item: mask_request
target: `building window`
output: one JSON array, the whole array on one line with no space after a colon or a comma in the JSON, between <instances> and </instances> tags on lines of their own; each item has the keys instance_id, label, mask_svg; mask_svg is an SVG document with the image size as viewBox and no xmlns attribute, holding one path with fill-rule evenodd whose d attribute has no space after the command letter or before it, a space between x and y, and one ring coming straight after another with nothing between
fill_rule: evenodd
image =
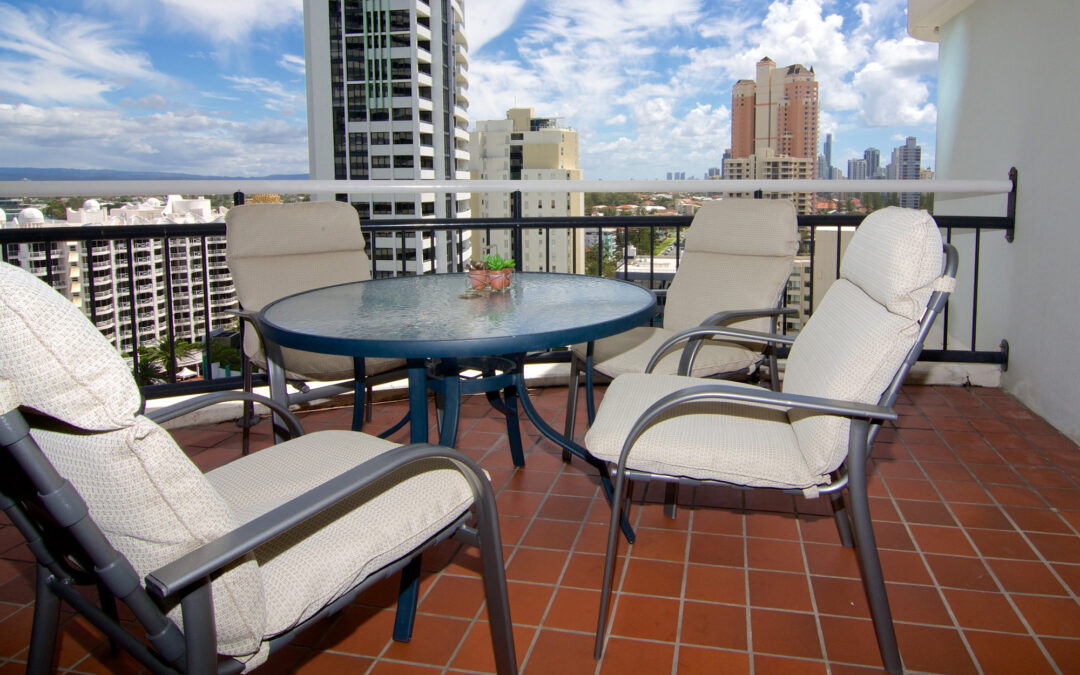
<instances>
[{"instance_id":1,"label":"building window","mask_svg":"<svg viewBox=\"0 0 1080 675\"><path fill-rule=\"evenodd\" d=\"M392 214L392 204L389 202L375 202L373 205L373 214L378 215L388 215Z\"/></svg>"},{"instance_id":2,"label":"building window","mask_svg":"<svg viewBox=\"0 0 1080 675\"><path fill-rule=\"evenodd\" d=\"M371 168L375 169L390 168L390 156L386 155L375 155L371 157Z\"/></svg>"},{"instance_id":3,"label":"building window","mask_svg":"<svg viewBox=\"0 0 1080 675\"><path fill-rule=\"evenodd\" d=\"M413 136L411 132L393 132L393 142L395 145L404 144L412 144L413 140Z\"/></svg>"},{"instance_id":4,"label":"building window","mask_svg":"<svg viewBox=\"0 0 1080 675\"><path fill-rule=\"evenodd\" d=\"M400 108L393 108L392 114L393 120L412 120L413 116L412 108L402 107Z\"/></svg>"},{"instance_id":5,"label":"building window","mask_svg":"<svg viewBox=\"0 0 1080 675\"><path fill-rule=\"evenodd\" d=\"M370 141L371 145L388 145L390 142L390 132L372 132Z\"/></svg>"},{"instance_id":6,"label":"building window","mask_svg":"<svg viewBox=\"0 0 1080 675\"><path fill-rule=\"evenodd\" d=\"M395 212L399 215L413 215L416 211L414 202L395 202Z\"/></svg>"},{"instance_id":7,"label":"building window","mask_svg":"<svg viewBox=\"0 0 1080 675\"><path fill-rule=\"evenodd\" d=\"M435 211L434 206L434 202L424 202L421 206L421 214L426 216L427 215L434 215Z\"/></svg>"},{"instance_id":8,"label":"building window","mask_svg":"<svg viewBox=\"0 0 1080 675\"><path fill-rule=\"evenodd\" d=\"M394 168L413 168L414 164L414 159L412 155L395 155L393 161Z\"/></svg>"},{"instance_id":9,"label":"building window","mask_svg":"<svg viewBox=\"0 0 1080 675\"><path fill-rule=\"evenodd\" d=\"M370 110L370 119L373 121L389 121L389 113L387 109L383 108L384 109L374 109Z\"/></svg>"}]
</instances>

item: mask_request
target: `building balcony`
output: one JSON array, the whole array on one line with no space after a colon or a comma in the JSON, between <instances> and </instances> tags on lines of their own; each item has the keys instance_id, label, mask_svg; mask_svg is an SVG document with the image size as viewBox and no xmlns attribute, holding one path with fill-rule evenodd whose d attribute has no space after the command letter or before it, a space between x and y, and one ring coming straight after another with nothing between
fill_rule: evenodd
<instances>
[{"instance_id":1,"label":"building balcony","mask_svg":"<svg viewBox=\"0 0 1080 675\"><path fill-rule=\"evenodd\" d=\"M675 522L662 516L659 492L635 493L630 520L640 533L639 542L621 553L615 579L614 634L602 662L593 662L591 651L608 508L592 470L577 462L564 464L553 446L525 432L526 467L512 468L503 418L479 394L463 400L459 445L488 472L497 496L518 657L525 675L614 669L629 672L737 672L789 668L797 672L881 669L854 552L839 545L827 501L746 493L720 488L687 490ZM1077 637L1076 608L1080 464L1076 447L1013 398L997 389L913 386L900 395L901 422L882 430L870 468L875 527L905 666L912 672L952 673L1011 669L1001 653L1024 661L1015 672L1073 672ZM397 574L369 589L342 615L325 620L290 649L289 667L315 668L329 649L336 659L404 668L493 673L475 551L451 540L426 553L417 629L408 644L390 641ZM34 584L32 557L9 521L0 525L1 592L10 611L0 622L7 639L0 654L16 670L25 662ZM106 639L77 619L62 623L63 657L75 672L127 672L131 660L110 655ZM204 472L240 457L240 430L232 421L175 430L174 437ZM301 414L307 428L349 428L353 411L346 405ZM557 420L565 407L566 387L547 387L530 392L541 414ZM385 430L406 412L405 401L375 402L370 430ZM254 451L271 444L267 421L253 428ZM401 431L392 440L408 442Z\"/></svg>"}]
</instances>

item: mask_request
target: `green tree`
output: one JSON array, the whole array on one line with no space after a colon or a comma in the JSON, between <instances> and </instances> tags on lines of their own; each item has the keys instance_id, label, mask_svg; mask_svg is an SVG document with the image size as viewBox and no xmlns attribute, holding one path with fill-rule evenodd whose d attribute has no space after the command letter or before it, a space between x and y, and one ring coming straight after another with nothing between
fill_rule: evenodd
<instances>
[{"instance_id":1,"label":"green tree","mask_svg":"<svg viewBox=\"0 0 1080 675\"><path fill-rule=\"evenodd\" d=\"M177 361L200 350L202 346L182 340L173 342L171 338L165 336L155 344L147 345L140 345L138 349L138 368L133 370L133 375L140 386L163 382L168 378L168 368L174 351Z\"/></svg>"}]
</instances>

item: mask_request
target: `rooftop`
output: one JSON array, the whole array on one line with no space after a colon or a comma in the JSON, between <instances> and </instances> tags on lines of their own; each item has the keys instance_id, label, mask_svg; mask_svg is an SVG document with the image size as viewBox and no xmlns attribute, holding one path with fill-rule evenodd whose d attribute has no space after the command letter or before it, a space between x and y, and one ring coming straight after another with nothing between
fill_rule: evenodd
<instances>
[{"instance_id":1,"label":"rooftop","mask_svg":"<svg viewBox=\"0 0 1080 675\"><path fill-rule=\"evenodd\" d=\"M523 419L527 467L513 469L503 420L479 395L464 402L458 446L488 470L497 492L518 658L525 673L692 672L860 672L881 668L853 552L840 546L826 501L717 488L683 492L688 504L673 522L663 518L659 504L637 502L631 516L639 537L617 568L614 626L602 663L591 658L608 511L592 469L560 461L559 451ZM1073 443L1002 390L989 388L908 386L898 402L899 421L879 434L871 464L871 506L903 659L908 672L1078 672L1080 662L1080 452ZM313 627L259 672L492 672L493 666L474 551L449 541L427 554L414 640L406 645L390 641L397 582L393 578L365 593L350 609ZM0 520L0 672L21 672L27 654L33 599L32 558L12 525ZM64 623L60 663L64 673L137 672L137 664L127 656L111 657L103 637L70 612ZM174 436L204 471L240 456L240 433L234 422L175 430ZM562 424L566 388L533 389L533 399L544 418ZM342 406L303 414L307 429L348 428L352 409ZM374 405L373 429L389 427L406 410L404 401ZM270 443L265 421L254 430L255 448Z\"/></svg>"}]
</instances>

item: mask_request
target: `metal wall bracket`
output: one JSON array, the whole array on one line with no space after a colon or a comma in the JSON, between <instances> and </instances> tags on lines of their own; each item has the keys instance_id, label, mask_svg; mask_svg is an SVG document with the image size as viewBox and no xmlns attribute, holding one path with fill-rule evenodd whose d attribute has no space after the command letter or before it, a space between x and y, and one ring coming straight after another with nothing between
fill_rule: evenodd
<instances>
[{"instance_id":1,"label":"metal wall bracket","mask_svg":"<svg viewBox=\"0 0 1080 675\"><path fill-rule=\"evenodd\" d=\"M1012 184L1012 188L1007 197L1007 216L1010 221L1010 225L1005 229L1005 237L1007 242L1012 243L1014 239L1016 211L1016 202L1018 187L1018 171L1016 167L1012 167L1009 172L1009 179Z\"/></svg>"},{"instance_id":2,"label":"metal wall bracket","mask_svg":"<svg viewBox=\"0 0 1080 675\"><path fill-rule=\"evenodd\" d=\"M1008 371L1009 357L1009 351L1010 347L1008 341L1003 339L1000 343L999 347L1001 354L1001 368L1003 372Z\"/></svg>"}]
</instances>

